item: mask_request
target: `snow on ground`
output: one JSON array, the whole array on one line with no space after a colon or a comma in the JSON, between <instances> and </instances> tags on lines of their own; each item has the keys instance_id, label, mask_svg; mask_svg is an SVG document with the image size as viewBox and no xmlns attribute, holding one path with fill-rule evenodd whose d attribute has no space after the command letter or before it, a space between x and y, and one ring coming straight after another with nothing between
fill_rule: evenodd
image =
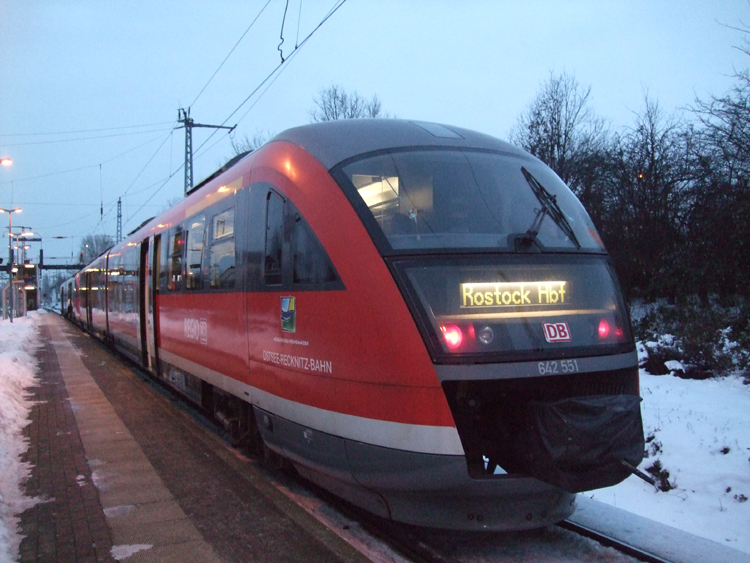
<instances>
[{"instance_id":1,"label":"snow on ground","mask_svg":"<svg viewBox=\"0 0 750 563\"><path fill-rule=\"evenodd\" d=\"M37 365L33 355L40 343L36 327L37 313L29 313L28 317L16 319L11 323L7 320L0 321L0 562L10 562L16 560L21 539L18 529L18 515L39 501L24 496L20 485L30 476L31 465L20 461L21 456L26 452L28 444L21 434L27 424L32 403L26 389L35 385Z\"/></svg>"},{"instance_id":2,"label":"snow on ground","mask_svg":"<svg viewBox=\"0 0 750 563\"><path fill-rule=\"evenodd\" d=\"M150 544L137 544L133 545L119 545L111 547L111 555L115 560L120 561L128 558L134 554L140 551L151 549L154 546Z\"/></svg>"},{"instance_id":3,"label":"snow on ground","mask_svg":"<svg viewBox=\"0 0 750 563\"><path fill-rule=\"evenodd\" d=\"M670 473L666 480L674 488L666 492L656 492L654 488L633 475L617 486L585 493L590 497L750 554L750 425L750 385L744 385L742 379L732 375L719 379L699 380L685 380L672 375L652 375L641 369L640 378L643 422L649 456L639 466L644 471L658 460L663 470ZM644 354L643 346L639 343L639 356Z\"/></svg>"}]
</instances>

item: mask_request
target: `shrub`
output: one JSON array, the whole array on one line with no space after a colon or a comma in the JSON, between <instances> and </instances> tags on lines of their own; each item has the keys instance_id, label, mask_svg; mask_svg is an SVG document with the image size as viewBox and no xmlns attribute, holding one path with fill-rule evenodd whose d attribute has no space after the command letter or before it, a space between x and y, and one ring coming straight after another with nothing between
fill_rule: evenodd
<instances>
[{"instance_id":1,"label":"shrub","mask_svg":"<svg viewBox=\"0 0 750 563\"><path fill-rule=\"evenodd\" d=\"M662 467L660 460L656 459L652 465L646 468L646 471L653 476L656 481L656 485L659 490L665 492L676 488L676 484L674 480L670 481L669 479L670 475L669 471Z\"/></svg>"},{"instance_id":2,"label":"shrub","mask_svg":"<svg viewBox=\"0 0 750 563\"><path fill-rule=\"evenodd\" d=\"M643 367L653 374L664 374L672 371L680 377L691 379L705 379L736 371L746 376L746 382L750 383L750 308L746 303L736 307L724 307L715 303L703 304L696 300L679 305L670 305L663 303L657 303L644 307L646 312L632 322L636 338L648 343L646 347L648 355ZM684 370L671 370L664 364L671 360L677 360L684 366Z\"/></svg>"}]
</instances>

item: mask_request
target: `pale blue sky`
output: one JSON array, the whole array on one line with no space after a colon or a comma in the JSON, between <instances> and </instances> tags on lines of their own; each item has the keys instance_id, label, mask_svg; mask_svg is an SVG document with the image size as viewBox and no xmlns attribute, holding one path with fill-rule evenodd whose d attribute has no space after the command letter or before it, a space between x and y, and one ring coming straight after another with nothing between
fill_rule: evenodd
<instances>
[{"instance_id":1,"label":"pale blue sky","mask_svg":"<svg viewBox=\"0 0 750 563\"><path fill-rule=\"evenodd\" d=\"M192 104L192 117L199 123L221 124L280 62L277 46L286 0L273 0L201 96L200 91L266 2L253 0L96 2L92 0L0 0L0 155L13 157L14 166L0 169L0 208L18 204L25 210L15 220L44 236L45 257L70 256L81 238L54 241L52 236L81 236L94 232L115 235L117 197L124 194L124 232L129 231L183 193L183 171L164 183L183 161L184 131L175 130L178 108ZM551 71L573 73L582 85L591 87L593 108L616 129L632 123L632 112L640 110L645 90L669 113L690 104L696 95L723 94L732 84L732 70L748 67L749 58L734 47L742 44L742 34L722 26L750 23L748 0L628 1L402 1L348 0L291 60L261 98L254 97L227 121L240 137L261 131L276 132L308 122L314 94L334 82L367 97L377 94L385 110L402 118L441 122L471 128L503 138ZM334 0L302 0L289 0L284 42L284 56L311 31L334 5ZM211 135L208 129L194 129L195 181L207 176L233 152L227 134L216 134L201 151L196 150ZM41 134L95 129L107 131L54 135ZM148 124L158 125L133 129L114 129ZM100 201L104 203L104 219L100 221ZM69 140L83 137L100 137L83 141Z\"/></svg>"}]
</instances>

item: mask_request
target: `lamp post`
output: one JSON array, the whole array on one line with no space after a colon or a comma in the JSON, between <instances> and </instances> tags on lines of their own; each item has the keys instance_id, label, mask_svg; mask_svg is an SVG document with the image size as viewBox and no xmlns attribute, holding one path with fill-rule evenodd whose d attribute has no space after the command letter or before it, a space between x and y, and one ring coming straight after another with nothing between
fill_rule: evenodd
<instances>
[{"instance_id":1,"label":"lamp post","mask_svg":"<svg viewBox=\"0 0 750 563\"><path fill-rule=\"evenodd\" d=\"M20 209L14 210L12 211L3 209L0 211L9 213L9 259L8 270L11 293L13 292L11 275L12 263L12 250L11 231L10 227L11 223L11 216L12 212L20 212ZM12 165L13 162L11 158L7 157L0 157L0 165L7 167L8 166ZM10 317L11 323L13 319L12 315L13 311L12 306L13 301L13 297L11 294L11 313Z\"/></svg>"},{"instance_id":2,"label":"lamp post","mask_svg":"<svg viewBox=\"0 0 750 563\"><path fill-rule=\"evenodd\" d=\"M34 234L28 227L20 226L16 227L22 231L12 236L16 239L16 260L18 264L23 265L25 264L25 251L30 247L26 243L27 241L32 240L36 241L38 239L33 239L29 237L34 237ZM24 240L25 244L21 245L20 240Z\"/></svg>"},{"instance_id":3,"label":"lamp post","mask_svg":"<svg viewBox=\"0 0 750 563\"><path fill-rule=\"evenodd\" d=\"M10 306L10 321L13 322L13 312L15 300L15 294L12 282L13 255L12 240L12 214L22 212L21 208L9 209L0 208L0 213L8 213L9 223L9 259L8 270L10 282L11 295Z\"/></svg>"},{"instance_id":4,"label":"lamp post","mask_svg":"<svg viewBox=\"0 0 750 563\"><path fill-rule=\"evenodd\" d=\"M29 227L20 226L21 232L15 235L17 253L16 258L18 262L19 273L23 280L23 292L26 302L26 306L25 310L29 310L29 304L33 304L32 311L40 302L41 269L37 270L37 266L26 262L26 251L30 249L30 242L42 242L42 237L36 237ZM32 299L29 299L29 290L34 290L35 294ZM29 277L29 270L34 270ZM39 265L41 266L41 250L40 253L40 261ZM33 284L29 284L31 280Z\"/></svg>"}]
</instances>

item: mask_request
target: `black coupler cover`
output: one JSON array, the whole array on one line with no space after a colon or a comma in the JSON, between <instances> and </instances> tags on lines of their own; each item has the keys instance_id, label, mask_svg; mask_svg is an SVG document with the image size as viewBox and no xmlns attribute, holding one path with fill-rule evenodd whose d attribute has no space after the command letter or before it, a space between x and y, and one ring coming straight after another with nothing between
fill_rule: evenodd
<instances>
[{"instance_id":1,"label":"black coupler cover","mask_svg":"<svg viewBox=\"0 0 750 563\"><path fill-rule=\"evenodd\" d=\"M614 485L625 479L630 473L621 460L637 467L644 455L644 439L640 407L641 398L636 395L601 395L569 398L553 402L531 402L528 406L527 443L530 447L525 456L527 469L533 477L571 492L579 492Z\"/></svg>"}]
</instances>

